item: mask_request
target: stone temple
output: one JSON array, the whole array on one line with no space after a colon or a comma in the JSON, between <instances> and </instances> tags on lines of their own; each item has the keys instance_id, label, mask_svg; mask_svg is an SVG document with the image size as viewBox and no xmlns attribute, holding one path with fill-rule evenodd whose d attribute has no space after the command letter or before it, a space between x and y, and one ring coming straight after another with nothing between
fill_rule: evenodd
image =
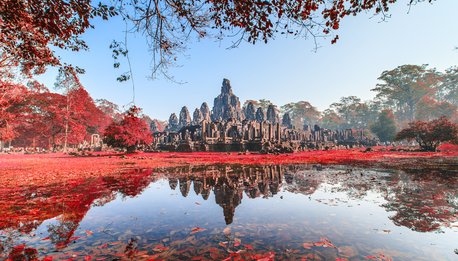
<instances>
[{"instance_id":1,"label":"stone temple","mask_svg":"<svg viewBox=\"0 0 458 261\"><path fill-rule=\"evenodd\" d=\"M194 110L192 116L186 106L182 107L178 118L175 112L171 114L167 128L162 132L155 132L153 145L155 150L178 151L234 151L241 152L250 151L268 153L281 153L312 149L330 149L336 147L351 147L361 145L372 145L376 142L365 137L363 131L356 131L351 129L339 130L330 130L321 128L316 125L312 128L306 127L301 130L293 128L289 114L284 114L281 118L272 104L265 113L261 107L257 108L250 102L245 109L241 107L239 98L234 94L229 79L223 79L220 94L215 98L212 111L206 102Z\"/></svg>"}]
</instances>

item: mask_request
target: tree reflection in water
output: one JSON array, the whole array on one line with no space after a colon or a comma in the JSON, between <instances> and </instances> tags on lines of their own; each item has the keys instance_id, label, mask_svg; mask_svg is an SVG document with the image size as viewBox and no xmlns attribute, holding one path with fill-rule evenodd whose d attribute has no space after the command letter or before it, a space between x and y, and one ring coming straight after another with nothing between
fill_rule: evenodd
<instances>
[{"instance_id":1,"label":"tree reflection in water","mask_svg":"<svg viewBox=\"0 0 458 261\"><path fill-rule=\"evenodd\" d=\"M207 201L213 193L217 205L223 209L225 224L233 223L237 207L243 203L243 197L253 198L266 198L273 197L281 191L312 196L321 186L330 186L334 192L344 192L352 199L363 199L369 192L379 194L387 201L381 206L391 213L390 218L395 225L406 227L414 231L423 232L439 231L457 221L458 211L458 176L455 170L426 170L418 171L398 170L380 171L342 166L287 165L283 166L211 165L213 166L191 166L150 170L133 170L125 173L122 179L108 176L85 180L77 180L64 184L57 184L47 187L36 187L32 185L21 188L1 188L0 193L0 258L9 256L18 260L33 260L38 255L37 250L24 244L17 244L16 239L22 235L30 234L47 219L56 218L58 222L48 226L49 240L58 249L64 248L75 239L74 233L92 206L100 207L116 199L117 195L124 197L135 197L141 194L151 183L166 179L172 191L178 189L183 197L188 197L191 190Z\"/></svg>"}]
</instances>

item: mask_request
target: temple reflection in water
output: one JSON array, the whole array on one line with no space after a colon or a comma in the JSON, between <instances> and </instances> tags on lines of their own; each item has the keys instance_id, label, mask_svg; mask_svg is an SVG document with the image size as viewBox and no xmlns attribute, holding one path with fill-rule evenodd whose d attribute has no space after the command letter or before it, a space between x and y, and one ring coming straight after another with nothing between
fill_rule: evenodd
<instances>
[{"instance_id":1,"label":"temple reflection in water","mask_svg":"<svg viewBox=\"0 0 458 261\"><path fill-rule=\"evenodd\" d=\"M186 167L158 170L169 176L175 174L182 178L168 178L170 188L174 190L178 187L183 197L187 197L190 191L192 186L196 195L201 195L204 200L208 200L212 190L215 197L215 203L222 207L226 224L232 224L235 213L235 208L242 203L243 193L250 198L265 197L270 197L278 193L281 189L283 177L283 168L280 166L263 166L259 167L247 166L236 166L220 165L222 166L200 167Z\"/></svg>"}]
</instances>

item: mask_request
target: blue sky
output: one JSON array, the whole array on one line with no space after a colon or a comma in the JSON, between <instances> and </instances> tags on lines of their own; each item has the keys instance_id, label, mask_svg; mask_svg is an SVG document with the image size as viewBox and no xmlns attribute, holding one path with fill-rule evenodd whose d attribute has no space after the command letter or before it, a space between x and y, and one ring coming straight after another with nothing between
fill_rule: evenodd
<instances>
[{"instance_id":1,"label":"blue sky","mask_svg":"<svg viewBox=\"0 0 458 261\"><path fill-rule=\"evenodd\" d=\"M280 106L289 102L305 100L322 110L343 96L355 95L365 100L371 99L375 94L369 90L375 87L379 75L385 70L389 70L404 64L427 64L441 70L458 64L458 50L454 50L458 43L458 17L455 12L458 8L458 0L440 0L431 5L426 3L416 5L411 8L410 13L405 0L392 7L391 18L383 23L380 18L364 14L344 20L339 30L340 40L332 46L329 39L319 40L321 48L315 53L313 41L279 36L268 44L260 43L256 45L244 44L235 49L226 50L231 42L216 42L210 39L190 42L185 54L178 57L179 67L171 69L170 73L179 81L186 83L177 84L165 79L150 80L151 57L141 35L129 35L129 45L136 89L136 104L144 109L144 113L151 117L166 120L172 112L178 112L184 104L191 112L205 100L212 107L214 97L218 96L223 77L230 79L235 94L239 96L242 102L248 99L268 99ZM90 47L90 51L75 53L59 53L63 59L86 69L86 73L80 79L94 99L105 98L122 106L128 105L132 98L131 83L118 83L115 78L126 69L127 64L123 64L124 69L114 70L109 46L113 39L123 39L124 23L114 20L109 22L95 21L96 28L87 32L84 37ZM51 88L55 80L56 70L51 69L44 75L38 79Z\"/></svg>"}]
</instances>

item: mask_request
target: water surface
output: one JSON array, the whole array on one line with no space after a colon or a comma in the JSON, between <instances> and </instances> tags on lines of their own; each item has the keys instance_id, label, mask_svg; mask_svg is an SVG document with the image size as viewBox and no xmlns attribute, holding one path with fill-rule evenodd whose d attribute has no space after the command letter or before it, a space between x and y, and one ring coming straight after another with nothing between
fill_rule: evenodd
<instances>
[{"instance_id":1,"label":"water surface","mask_svg":"<svg viewBox=\"0 0 458 261\"><path fill-rule=\"evenodd\" d=\"M229 258L233 260L335 260L339 258L351 260L458 260L458 234L458 172L428 170L412 172L396 170L363 169L346 166L296 165L284 166L262 166L216 165L212 166L184 167L152 170L146 169L128 171L122 180L109 177L77 181L46 187L29 187L20 189L13 195L0 194L0 212L0 258L18 260L52 257L56 260L72 258L76 260L127 260L205 260Z\"/></svg>"}]
</instances>

